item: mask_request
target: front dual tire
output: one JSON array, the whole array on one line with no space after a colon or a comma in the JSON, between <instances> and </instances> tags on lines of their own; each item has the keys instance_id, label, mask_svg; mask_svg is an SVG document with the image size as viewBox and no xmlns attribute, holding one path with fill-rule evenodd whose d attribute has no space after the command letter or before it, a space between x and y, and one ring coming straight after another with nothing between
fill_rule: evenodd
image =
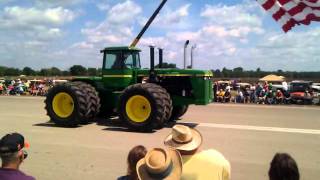
<instances>
[{"instance_id":1,"label":"front dual tire","mask_svg":"<svg viewBox=\"0 0 320 180\"><path fill-rule=\"evenodd\" d=\"M138 84L132 85L126 88L123 93L120 97L119 110L119 118L131 129L139 131L150 131L154 129L162 128L167 120L170 112L170 106L173 102L167 100L169 95L164 88L158 85L149 83L142 84Z\"/></svg>"}]
</instances>

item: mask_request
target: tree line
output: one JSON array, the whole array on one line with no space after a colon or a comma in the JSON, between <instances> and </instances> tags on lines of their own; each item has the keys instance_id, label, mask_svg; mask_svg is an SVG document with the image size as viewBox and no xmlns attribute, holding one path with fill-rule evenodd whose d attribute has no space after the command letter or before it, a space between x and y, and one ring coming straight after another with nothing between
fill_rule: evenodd
<instances>
[{"instance_id":1,"label":"tree line","mask_svg":"<svg viewBox=\"0 0 320 180\"><path fill-rule=\"evenodd\" d=\"M15 68L10 67L0 66L0 76L18 76L22 75L31 76L97 76L101 74L101 68L87 68L80 65L75 65L66 70L62 70L56 67L47 68L43 68L39 70L35 70L30 67L24 67L23 69Z\"/></svg>"},{"instance_id":2,"label":"tree line","mask_svg":"<svg viewBox=\"0 0 320 180\"><path fill-rule=\"evenodd\" d=\"M56 67L44 68L39 70L35 70L29 67L24 67L23 69L1 66L0 67L0 76L17 76L21 75L32 76L99 76L102 72L101 68L87 68L80 65L75 65L66 70L62 70ZM281 70L273 71L265 71L258 68L255 70L245 70L241 67L236 67L238 68L230 69L225 68L221 69L211 70L216 78L260 78L270 74L274 74L292 79L320 79L320 71L316 72L309 72L285 71ZM176 68L175 64L164 63L162 66L164 68ZM159 66L157 64L156 68Z\"/></svg>"},{"instance_id":3,"label":"tree line","mask_svg":"<svg viewBox=\"0 0 320 180\"><path fill-rule=\"evenodd\" d=\"M218 69L211 71L213 72L215 77L220 78L260 78L270 74L275 74L279 76L283 76L290 79L320 79L320 71L316 72L302 71L304 72L292 71L285 71L281 70L273 71L265 71L258 68L255 70L245 70L241 67L236 67L238 68L231 69L223 68L222 70Z\"/></svg>"}]
</instances>

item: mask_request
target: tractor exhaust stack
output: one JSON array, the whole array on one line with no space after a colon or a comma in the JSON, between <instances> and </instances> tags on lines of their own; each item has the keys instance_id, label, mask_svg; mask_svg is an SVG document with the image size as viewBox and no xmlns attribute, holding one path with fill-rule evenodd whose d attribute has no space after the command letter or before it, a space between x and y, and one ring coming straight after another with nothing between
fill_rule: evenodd
<instances>
[{"instance_id":1,"label":"tractor exhaust stack","mask_svg":"<svg viewBox=\"0 0 320 180\"><path fill-rule=\"evenodd\" d=\"M162 68L163 66L163 49L159 48L158 51L159 49L159 68Z\"/></svg>"},{"instance_id":2,"label":"tractor exhaust stack","mask_svg":"<svg viewBox=\"0 0 320 180\"><path fill-rule=\"evenodd\" d=\"M194 60L194 51L196 47L196 44L194 44L191 48L191 64L190 68L192 69L193 68Z\"/></svg>"},{"instance_id":3,"label":"tractor exhaust stack","mask_svg":"<svg viewBox=\"0 0 320 180\"><path fill-rule=\"evenodd\" d=\"M188 68L186 67L187 59L187 48L189 44L189 42L191 41L187 40L184 45L184 65L183 63L184 67L183 65L184 69Z\"/></svg>"},{"instance_id":4,"label":"tractor exhaust stack","mask_svg":"<svg viewBox=\"0 0 320 180\"><path fill-rule=\"evenodd\" d=\"M156 80L155 67L154 63L155 65L155 48L154 46L150 46L150 67L149 78L149 82L155 82Z\"/></svg>"}]
</instances>

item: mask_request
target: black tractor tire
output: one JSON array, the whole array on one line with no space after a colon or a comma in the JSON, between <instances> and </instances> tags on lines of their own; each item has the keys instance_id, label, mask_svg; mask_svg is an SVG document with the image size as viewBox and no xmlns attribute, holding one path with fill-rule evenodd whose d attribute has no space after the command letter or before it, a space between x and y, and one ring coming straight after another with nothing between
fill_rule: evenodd
<instances>
[{"instance_id":1,"label":"black tractor tire","mask_svg":"<svg viewBox=\"0 0 320 180\"><path fill-rule=\"evenodd\" d=\"M86 96L87 96L80 86L74 83L66 83L58 85L57 85L51 88L48 93L45 100L45 108L47 112L47 114L50 118L50 120L54 122L56 125L64 127L74 127L78 125L82 122L85 122L87 118L86 115L88 110L87 109L87 105ZM72 99L73 103L73 107L72 112L68 117L62 117L56 114L53 107L53 101L56 96L60 94L58 93L65 93L69 95Z\"/></svg>"},{"instance_id":2,"label":"black tractor tire","mask_svg":"<svg viewBox=\"0 0 320 180\"><path fill-rule=\"evenodd\" d=\"M85 82L77 81L76 81L72 83L74 83L81 87L83 91L84 91L87 96L87 100L86 98L87 104L87 108L88 110L86 115L87 119L92 121L93 120L96 118L100 111L101 104L100 102L100 98L98 93L95 88L91 85Z\"/></svg>"},{"instance_id":3,"label":"black tractor tire","mask_svg":"<svg viewBox=\"0 0 320 180\"><path fill-rule=\"evenodd\" d=\"M158 85L156 85L151 83L147 83L146 86L154 86L152 87L159 86L155 89L159 92L157 93L161 93L161 98L163 101L165 108L165 113L164 117L161 121L157 123L159 125L155 128L159 129L163 128L165 124L169 122L172 112L173 109L171 96L170 95L167 91L167 90Z\"/></svg>"},{"instance_id":4,"label":"black tractor tire","mask_svg":"<svg viewBox=\"0 0 320 180\"><path fill-rule=\"evenodd\" d=\"M184 115L187 111L189 106L187 105L183 105L181 106L173 106L172 114L170 120L170 121L174 121L177 120Z\"/></svg>"},{"instance_id":5,"label":"black tractor tire","mask_svg":"<svg viewBox=\"0 0 320 180\"><path fill-rule=\"evenodd\" d=\"M163 127L164 123L165 113L166 108L163 97L164 97L163 92L164 92L162 87L158 85L150 83L145 83L141 84L135 84L130 86L125 89L123 93L120 97L120 101L118 109L120 121L121 120L126 123L129 128L138 131L151 131L154 129L158 129L159 127ZM135 121L129 116L126 108L128 103L131 98L137 96L141 96L145 98L150 105L150 113L148 117L144 121L140 122ZM145 108L144 106L141 108Z\"/></svg>"},{"instance_id":6,"label":"black tractor tire","mask_svg":"<svg viewBox=\"0 0 320 180\"><path fill-rule=\"evenodd\" d=\"M169 93L164 89L164 91L162 93L163 98L165 107L165 113L164 122L166 123L170 121L170 117L172 116L173 107L172 104L172 100Z\"/></svg>"}]
</instances>

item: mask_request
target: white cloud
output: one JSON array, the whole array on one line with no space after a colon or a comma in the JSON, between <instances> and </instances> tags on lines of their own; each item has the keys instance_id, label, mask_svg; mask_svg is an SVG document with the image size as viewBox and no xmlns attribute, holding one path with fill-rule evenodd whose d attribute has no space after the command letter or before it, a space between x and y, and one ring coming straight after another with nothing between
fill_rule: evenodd
<instances>
[{"instance_id":1,"label":"white cloud","mask_svg":"<svg viewBox=\"0 0 320 180\"><path fill-rule=\"evenodd\" d=\"M116 4L116 5L112 7L108 13L108 20L110 23L119 24L127 24L133 21L136 15L140 14L142 10L140 6L132 1L130 0L128 0L123 3Z\"/></svg>"},{"instance_id":2,"label":"white cloud","mask_svg":"<svg viewBox=\"0 0 320 180\"><path fill-rule=\"evenodd\" d=\"M181 7L174 11L169 11L164 14L165 15L160 15L156 22L155 23L161 26L168 26L173 25L177 26L183 19L189 15L189 9L191 5L192 4L188 4L181 6Z\"/></svg>"},{"instance_id":3,"label":"white cloud","mask_svg":"<svg viewBox=\"0 0 320 180\"><path fill-rule=\"evenodd\" d=\"M54 65L54 60L55 58L52 53L56 47L62 48L61 42L59 42L66 33L63 29L64 25L71 22L76 18L77 14L70 10L60 7L48 8L11 6L13 7L3 7L0 12L0 45L1 43L0 51L1 57L0 62L2 65L13 66L22 68L24 66L31 66L39 68L46 67L50 64Z\"/></svg>"},{"instance_id":4,"label":"white cloud","mask_svg":"<svg viewBox=\"0 0 320 180\"><path fill-rule=\"evenodd\" d=\"M269 33L264 36L260 41L257 47L251 49L250 54L251 58L244 54L242 55L244 58L251 59L255 65L267 70L273 69L276 67L279 69L290 70L311 71L315 71L319 70L320 64L320 52L318 49L318 42L315 40L320 38L320 28L314 28L306 31L300 32L290 32L286 34L282 33Z\"/></svg>"},{"instance_id":5,"label":"white cloud","mask_svg":"<svg viewBox=\"0 0 320 180\"><path fill-rule=\"evenodd\" d=\"M254 27L261 26L262 22L261 18L254 14L250 14L246 6L241 4L232 6L220 5L222 4L218 5L206 5L204 9L201 13L201 16L206 18L211 22L218 24L232 26L245 26Z\"/></svg>"},{"instance_id":6,"label":"white cloud","mask_svg":"<svg viewBox=\"0 0 320 180\"><path fill-rule=\"evenodd\" d=\"M35 8L24 8L16 6L12 7L7 7L5 8L0 20L2 27L9 26L7 27L13 28L16 26L42 25L61 25L67 22L69 22L73 20L76 16L72 11L67 9L63 9L62 7L52 8L47 9L43 10Z\"/></svg>"},{"instance_id":7,"label":"white cloud","mask_svg":"<svg viewBox=\"0 0 320 180\"><path fill-rule=\"evenodd\" d=\"M105 20L95 27L82 29L82 33L86 35L89 42L97 43L120 44L128 43L130 37L132 36L133 26L136 23L137 19L136 17L140 14L142 10L140 6L132 1L128 0L122 3L119 3L113 6L108 13Z\"/></svg>"},{"instance_id":8,"label":"white cloud","mask_svg":"<svg viewBox=\"0 0 320 180\"><path fill-rule=\"evenodd\" d=\"M37 6L46 7L51 7L62 6L66 6L75 5L86 1L88 0L32 0L35 1Z\"/></svg>"}]
</instances>

